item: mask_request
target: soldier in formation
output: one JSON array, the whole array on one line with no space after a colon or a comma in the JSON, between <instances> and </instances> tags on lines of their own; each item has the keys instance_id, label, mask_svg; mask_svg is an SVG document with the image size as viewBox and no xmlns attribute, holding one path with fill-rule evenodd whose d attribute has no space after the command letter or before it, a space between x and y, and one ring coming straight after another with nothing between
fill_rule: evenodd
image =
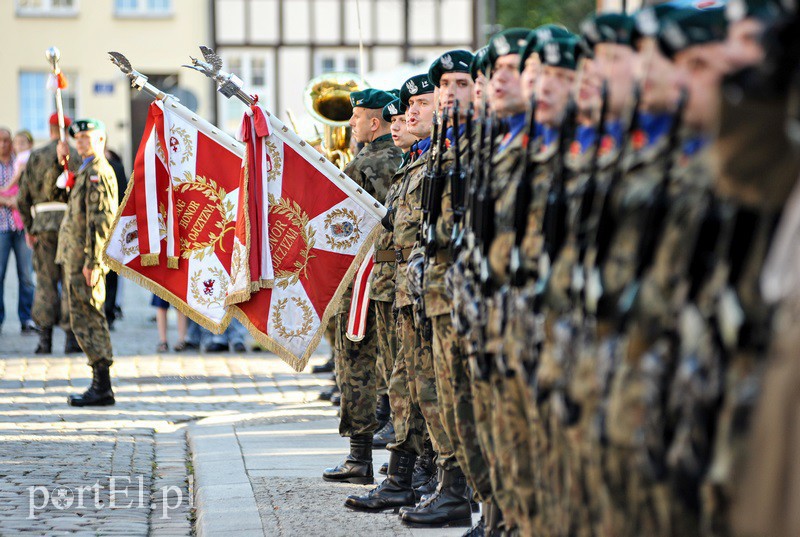
<instances>
[{"instance_id":1,"label":"soldier in formation","mask_svg":"<svg viewBox=\"0 0 800 537\"><path fill-rule=\"evenodd\" d=\"M798 139L792 137L800 50L800 20L794 4L775 0L735 0L699 3L677 0L626 13L589 14L576 33L556 24L503 30L478 51L449 50L401 87L400 98L384 107L385 120L401 122L416 140L387 184L385 229L377 242L372 283L373 314L394 429L386 480L366 494L349 496L344 504L355 511L395 511L412 527L468 526L475 501L481 504L481 520L466 535L663 536L798 535L793 465L797 333L800 214ZM437 478L422 480L433 467Z\"/></svg>"}]
</instances>

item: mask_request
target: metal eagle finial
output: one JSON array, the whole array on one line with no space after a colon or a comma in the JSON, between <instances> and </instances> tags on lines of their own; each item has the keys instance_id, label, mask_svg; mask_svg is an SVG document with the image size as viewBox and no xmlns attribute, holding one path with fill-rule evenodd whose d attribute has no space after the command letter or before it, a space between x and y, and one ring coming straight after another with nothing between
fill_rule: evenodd
<instances>
[{"instance_id":1,"label":"metal eagle finial","mask_svg":"<svg viewBox=\"0 0 800 537\"><path fill-rule=\"evenodd\" d=\"M190 56L193 65L184 65L182 66L202 73L216 82L218 86L218 91L227 98L236 97L246 104L251 105L255 100L242 90L243 83L242 80L232 73L228 73L222 70L222 59L216 54L214 50L206 46L200 45L200 49L203 56L203 60L198 59Z\"/></svg>"},{"instance_id":2,"label":"metal eagle finial","mask_svg":"<svg viewBox=\"0 0 800 537\"><path fill-rule=\"evenodd\" d=\"M124 73L128 75L132 74L134 71L129 61L123 54L113 51L109 51L110 60Z\"/></svg>"}]
</instances>

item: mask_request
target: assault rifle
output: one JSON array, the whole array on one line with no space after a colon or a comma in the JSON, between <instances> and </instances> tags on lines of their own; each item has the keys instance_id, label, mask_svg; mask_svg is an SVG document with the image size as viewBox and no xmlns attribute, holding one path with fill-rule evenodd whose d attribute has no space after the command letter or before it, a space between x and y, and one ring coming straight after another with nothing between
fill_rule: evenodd
<instances>
[{"instance_id":1,"label":"assault rifle","mask_svg":"<svg viewBox=\"0 0 800 537\"><path fill-rule=\"evenodd\" d=\"M494 233L494 200L492 195L491 186L493 174L493 165L492 161L495 150L495 142L498 130L496 116L491 115L484 126L484 147L487 151L483 156L483 165L478 175L480 182L477 186L475 196L474 217L476 265L478 274L477 290L478 307L484 311L482 322L479 328L480 338L483 348L478 349L476 358L477 372L482 380L487 380L490 374L491 366L488 354L485 349L486 331L485 299L490 296L490 271L488 261L489 250Z\"/></svg>"},{"instance_id":2,"label":"assault rifle","mask_svg":"<svg viewBox=\"0 0 800 537\"><path fill-rule=\"evenodd\" d=\"M455 246L457 239L460 235L461 231L461 223L463 219L465 210L464 202L466 175L461 163L461 149L459 141L460 122L459 113L460 111L458 99L454 102L453 115L453 128L455 135L454 155L455 161L453 166L449 172L449 179L451 198L451 204L453 212L453 226L451 234L450 243L451 249ZM471 154L472 114L472 106L470 105L466 121L465 132L468 149L468 155Z\"/></svg>"},{"instance_id":3,"label":"assault rifle","mask_svg":"<svg viewBox=\"0 0 800 537\"><path fill-rule=\"evenodd\" d=\"M513 218L515 235L509 261L509 277L510 285L514 287L523 287L528 277L522 262L521 246L525 235L531 201L533 196L532 179L535 168L530 155L532 145L536 136L536 123L535 119L536 101L536 95L531 95L530 105L526 119L527 129L523 144L523 149L520 163L522 171L515 194Z\"/></svg>"},{"instance_id":4,"label":"assault rifle","mask_svg":"<svg viewBox=\"0 0 800 537\"><path fill-rule=\"evenodd\" d=\"M540 256L539 265L539 279L536 286L536 294L541 298L547 287L551 272L551 265L557 258L564 244L566 237L567 202L566 185L566 176L569 172L564 162L566 149L574 138L576 107L575 99L570 95L560 126L555 170L548 194L542 226L542 233L544 240L543 250Z\"/></svg>"},{"instance_id":5,"label":"assault rifle","mask_svg":"<svg viewBox=\"0 0 800 537\"><path fill-rule=\"evenodd\" d=\"M441 211L442 196L445 182L445 178L442 172L442 163L443 155L446 149L448 115L448 110L445 108L437 144L435 160L435 169L425 175L430 181L426 210L424 209L425 217L424 226L424 243L426 260L430 261L435 258L437 248L436 239L436 227Z\"/></svg>"},{"instance_id":6,"label":"assault rifle","mask_svg":"<svg viewBox=\"0 0 800 537\"><path fill-rule=\"evenodd\" d=\"M438 114L434 114L431 141L426 162L426 170L422 186L422 220L419 227L417 238L417 244L425 245L427 231L430 226L430 219L431 209L435 204L433 200L435 184L437 180L437 172L434 168L434 159L437 167L441 167L441 151L446 133L446 115L440 124ZM432 333L432 325L425 312L424 294L425 288L425 270L426 262L424 257L420 260L410 259L408 270L415 270L414 266L418 264L419 278L419 296L416 301L417 318L423 340L430 340Z\"/></svg>"},{"instance_id":7,"label":"assault rifle","mask_svg":"<svg viewBox=\"0 0 800 537\"><path fill-rule=\"evenodd\" d=\"M627 285L620 298L619 309L620 320L624 324L636 301L644 273L651 265L662 235L668 209L669 199L669 187L674 160L673 153L679 142L679 135L682 124L682 117L687 97L687 93L684 89L680 95L670 128L667 152L662 170L662 176L656 189L649 198L647 203L642 212L641 222L639 224L640 233L637 251L639 255L637 261L633 280Z\"/></svg>"},{"instance_id":8,"label":"assault rifle","mask_svg":"<svg viewBox=\"0 0 800 537\"><path fill-rule=\"evenodd\" d=\"M597 222L592 220L594 205L597 194L598 183L597 177L599 158L603 134L605 130L608 101L608 86L607 81L603 80L600 92L601 101L600 112L593 147L592 158L590 162L589 174L583 189L577 226L576 238L578 246L578 253L577 262L573 271L572 286L575 297L580 299L585 287L586 276L584 271L586 254L590 245L589 240L592 227L597 227Z\"/></svg>"},{"instance_id":9,"label":"assault rifle","mask_svg":"<svg viewBox=\"0 0 800 537\"><path fill-rule=\"evenodd\" d=\"M633 100L630 117L614 167L611 178L604 189L598 189L598 197L595 201L595 206L594 210L598 216L595 237L589 244L595 244L596 250L592 273L590 277L593 282L587 282L585 297L586 310L592 313L596 313L598 304L603 295L601 272L609 253L612 239L616 232L618 224L612 210L612 198L618 188L623 175L623 157L631 135L639 121L639 109L641 97L641 87L636 83L633 92ZM604 132L598 132L598 137L604 137Z\"/></svg>"}]
</instances>

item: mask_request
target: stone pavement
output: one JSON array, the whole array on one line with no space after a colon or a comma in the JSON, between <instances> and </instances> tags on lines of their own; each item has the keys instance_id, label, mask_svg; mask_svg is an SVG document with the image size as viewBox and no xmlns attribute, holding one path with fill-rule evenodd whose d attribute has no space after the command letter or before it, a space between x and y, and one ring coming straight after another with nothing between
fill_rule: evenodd
<instances>
[{"instance_id":1,"label":"stone pavement","mask_svg":"<svg viewBox=\"0 0 800 537\"><path fill-rule=\"evenodd\" d=\"M20 335L16 311L16 278L11 265L5 284L6 320L0 334L0 535L32 534L39 535L216 535L234 530L243 535L389 535L456 536L463 530L407 530L394 515L360 515L342 508L345 495L368 487L327 484L319 477L323 468L337 463L347 453L347 441L338 437L334 407L315 402L321 387L331 384L327 377L297 373L272 354L263 353L232 354L154 354L157 338L149 293L126 280L123 309L125 315L111 335L116 357L112 373L118 404L104 409L73 409L65 404L67 394L81 392L89 385L91 372L82 355L63 355L63 332L56 330L53 356L34 356L37 337ZM387 459L387 451L376 451L376 468ZM322 363L328 351L322 347L311 363ZM170 326L171 343L175 344L174 325Z\"/></svg>"}]
</instances>

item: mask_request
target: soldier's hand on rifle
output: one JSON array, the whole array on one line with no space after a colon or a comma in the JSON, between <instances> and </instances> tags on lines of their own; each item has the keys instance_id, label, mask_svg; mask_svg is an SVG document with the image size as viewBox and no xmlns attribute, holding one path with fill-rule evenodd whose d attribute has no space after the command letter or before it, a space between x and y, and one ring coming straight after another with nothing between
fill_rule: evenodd
<instances>
[{"instance_id":1,"label":"soldier's hand on rifle","mask_svg":"<svg viewBox=\"0 0 800 537\"><path fill-rule=\"evenodd\" d=\"M69 144L65 141L59 141L57 145L57 150L58 160L61 165L66 166L69 160Z\"/></svg>"},{"instance_id":2,"label":"soldier's hand on rifle","mask_svg":"<svg viewBox=\"0 0 800 537\"><path fill-rule=\"evenodd\" d=\"M83 274L85 278L88 287L94 287L97 283L99 279L101 272L99 268L90 269L90 268L83 266Z\"/></svg>"},{"instance_id":3,"label":"soldier's hand on rifle","mask_svg":"<svg viewBox=\"0 0 800 537\"><path fill-rule=\"evenodd\" d=\"M423 281L424 257L421 252L414 252L408 260L407 273L409 284L409 290L414 297L421 297L423 293Z\"/></svg>"}]
</instances>

